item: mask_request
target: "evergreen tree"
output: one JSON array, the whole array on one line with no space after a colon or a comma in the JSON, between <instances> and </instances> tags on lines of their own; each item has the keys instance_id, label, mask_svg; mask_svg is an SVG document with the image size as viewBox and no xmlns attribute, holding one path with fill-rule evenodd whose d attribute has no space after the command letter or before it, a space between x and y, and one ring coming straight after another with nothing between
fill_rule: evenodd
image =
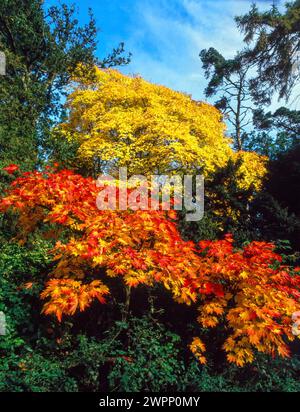
<instances>
[{"instance_id":1,"label":"evergreen tree","mask_svg":"<svg viewBox=\"0 0 300 412\"><path fill-rule=\"evenodd\" d=\"M251 88L258 102L269 103L274 92L278 92L280 98L288 98L294 86L300 79L299 60L300 20L300 0L287 3L284 12L281 13L275 5L268 11L264 12L260 12L256 5L253 5L250 11L246 15L235 18L238 26L245 35L244 41L250 46L242 55L248 60L257 64L257 76L251 81Z\"/></svg>"},{"instance_id":2,"label":"evergreen tree","mask_svg":"<svg viewBox=\"0 0 300 412\"><path fill-rule=\"evenodd\" d=\"M101 61L97 60L95 56L97 31L96 24L91 11L89 21L86 25L80 26L76 17L76 11L74 7L65 5L55 6L45 10L43 0L2 0L0 4L0 50L6 54L6 75L0 77L0 164L21 163L26 167L30 168L36 165L47 144L50 127L61 112L64 88L68 83L73 70L80 62L89 66L95 64L109 67L116 65L127 63L128 58L123 55L123 44L118 47L108 56Z\"/></svg>"},{"instance_id":3,"label":"evergreen tree","mask_svg":"<svg viewBox=\"0 0 300 412\"><path fill-rule=\"evenodd\" d=\"M249 88L249 70L251 65L246 62L239 53L234 59L225 59L214 47L207 50L205 49L200 52L200 57L205 71L205 75L209 82L205 90L205 95L207 98L218 94L219 98L214 105L223 112L225 117L233 128L232 136L236 149L242 150L247 129L246 128L251 122L252 107L251 106L251 96Z\"/></svg>"}]
</instances>

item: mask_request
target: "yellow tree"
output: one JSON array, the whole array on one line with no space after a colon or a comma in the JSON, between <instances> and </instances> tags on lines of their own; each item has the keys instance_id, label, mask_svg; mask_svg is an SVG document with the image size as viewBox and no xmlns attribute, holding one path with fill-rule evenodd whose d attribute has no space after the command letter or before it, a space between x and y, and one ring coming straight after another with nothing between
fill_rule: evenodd
<instances>
[{"instance_id":1,"label":"yellow tree","mask_svg":"<svg viewBox=\"0 0 300 412\"><path fill-rule=\"evenodd\" d=\"M68 98L67 104L69 115L67 121L59 126L60 135L78 144L78 157L88 168L96 173L107 171L112 173L119 167L127 166L129 175L136 174L148 175L152 174L193 173L202 173L207 176L219 167L223 167L230 158L234 159L237 155L230 146L230 141L225 135L225 126L220 112L209 104L193 100L189 95L175 91L163 86L150 83L139 77L126 76L115 70L101 70L96 67L92 77L86 74L81 66L74 81L75 86ZM259 178L264 172L263 162L254 154L247 154L246 161L250 160L251 170L245 167L252 183L260 180Z\"/></svg>"}]
</instances>

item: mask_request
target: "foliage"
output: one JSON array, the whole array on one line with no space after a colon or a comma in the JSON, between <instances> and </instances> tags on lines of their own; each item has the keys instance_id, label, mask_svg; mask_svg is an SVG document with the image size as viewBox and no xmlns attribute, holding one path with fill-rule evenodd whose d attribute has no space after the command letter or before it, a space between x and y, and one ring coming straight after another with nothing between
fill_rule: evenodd
<instances>
[{"instance_id":1,"label":"foliage","mask_svg":"<svg viewBox=\"0 0 300 412\"><path fill-rule=\"evenodd\" d=\"M178 344L180 343L180 337L177 335L166 330L163 326L158 323L151 322L146 318L140 319L133 319L128 325L124 325L127 330L128 341L126 352L119 352L123 356L118 356L109 375L110 387L122 391L131 391L135 392L142 391L165 391L178 389L181 376L185 371L185 367L180 357Z\"/></svg>"},{"instance_id":2,"label":"foliage","mask_svg":"<svg viewBox=\"0 0 300 412\"><path fill-rule=\"evenodd\" d=\"M83 26L79 26L74 6L63 5L50 7L47 11L44 7L44 0L2 0L0 6L0 49L5 53L7 62L6 75L0 77L0 141L1 153L0 162L4 165L15 161L29 169L35 166L38 160L44 159L52 149L49 139L49 130L61 112L61 104L65 88L76 65L83 61L88 67L96 63L106 67L127 63L128 59L123 55L123 45L117 48L108 56L101 61L97 60L94 55L96 46L96 24L91 12L89 22Z\"/></svg>"},{"instance_id":3,"label":"foliage","mask_svg":"<svg viewBox=\"0 0 300 412\"><path fill-rule=\"evenodd\" d=\"M80 142L79 153L79 158L88 163L91 170L97 173L104 170L112 170L116 167L127 166L129 175L140 174L167 173L173 170L186 171L196 168L204 167L206 171L213 169L215 164L222 164L231 151L226 140L223 136L224 127L219 112L210 105L194 101L187 95L173 91L165 87L152 84L139 77L132 77L126 76L114 70L101 70L95 69L96 80L82 76L81 69L76 80L79 84L68 98L68 107L70 114L66 122L60 125L59 129L64 138Z\"/></svg>"},{"instance_id":4,"label":"foliage","mask_svg":"<svg viewBox=\"0 0 300 412\"><path fill-rule=\"evenodd\" d=\"M298 305L299 285L299 277L290 273L287 266L280 265L281 257L273 252L274 245L262 242L252 242L240 250L234 251L231 237L226 237L225 241L200 241L199 243L205 254L202 260L201 273L207 274L207 282L202 293L215 296L208 297L200 308L199 322L205 327L214 327L220 323L220 316L225 314L228 325L233 332L226 340L223 347L227 354L228 361L233 362L240 366L253 361L254 354L253 349L273 355L277 354L284 356L288 355L288 347L285 342L284 335L290 340L294 340L290 327L291 317ZM192 349L197 356L202 356L205 349L201 341L195 338Z\"/></svg>"},{"instance_id":5,"label":"foliage","mask_svg":"<svg viewBox=\"0 0 300 412\"><path fill-rule=\"evenodd\" d=\"M69 171L28 172L15 180L7 197L3 198L1 206L3 211L11 207L20 213L19 223L24 235L30 233L41 223L53 223L73 229L66 242L58 241L53 250L53 259L58 262L51 272L52 280L48 281L41 297L49 300L43 307L46 314L55 314L60 321L63 314L73 315L77 309L83 311L95 297L102 302L109 291L105 283L104 272L109 277L121 277L128 288L143 284L149 286L160 283L171 292L175 300L189 305L196 301L201 302L198 320L203 327L212 328L225 321L231 331L223 345L228 361L240 366L252 362L255 356L254 350L273 355L288 356L290 352L284 338L294 340L291 330L291 316L298 309L299 289L299 276L293 273L288 266L280 264L282 258L273 251L274 245L262 242L253 242L238 251L233 248L233 240L229 235L222 241L199 241L199 249L193 242L182 240L173 221L174 211L169 212L169 219L163 211L127 210L98 210L96 205L97 189L95 182L90 178L84 178ZM190 347L202 364L206 362L204 357L205 347L199 338L195 338ZM57 231L49 231L55 239ZM83 278L90 283L82 283Z\"/></svg>"},{"instance_id":6,"label":"foliage","mask_svg":"<svg viewBox=\"0 0 300 412\"><path fill-rule=\"evenodd\" d=\"M210 97L214 95L218 95L219 99L215 102L215 106L223 112L225 117L233 128L232 136L236 150L242 150L244 147L244 143L247 127L251 122L252 109L251 104L250 80L248 72L251 66L242 56L241 54L237 54L234 59L226 59L215 49L211 47L208 50L204 49L200 52L200 57L202 62L202 66L205 71L205 75L209 82L205 90L205 96Z\"/></svg>"},{"instance_id":7,"label":"foliage","mask_svg":"<svg viewBox=\"0 0 300 412\"><path fill-rule=\"evenodd\" d=\"M250 152L244 152L243 156L237 155L237 161L229 160L224 167L216 169L213 175L205 181L205 192L204 203L205 207L204 216L201 220L194 222L188 222L185 218L185 213L181 214L179 223L181 232L186 239L197 241L204 239L212 240L221 238L226 233L233 233L236 243L241 244L245 241L256 238L252 225L250 211L257 202L257 197L261 198L260 192L263 186L250 171L256 169L258 174L263 174L265 169L262 158ZM252 163L251 168L246 166Z\"/></svg>"},{"instance_id":8,"label":"foliage","mask_svg":"<svg viewBox=\"0 0 300 412\"><path fill-rule=\"evenodd\" d=\"M201 367L194 363L190 364L183 378L186 382L185 390L191 391L210 392L295 392L299 391L299 359L295 358L291 360L274 359L262 354L258 354L256 360L250 365L240 368L232 366L220 368L220 364L211 364L210 367L205 366Z\"/></svg>"},{"instance_id":9,"label":"foliage","mask_svg":"<svg viewBox=\"0 0 300 412\"><path fill-rule=\"evenodd\" d=\"M13 183L11 195L2 199L2 206L4 210L12 206L20 210L20 226L25 234L31 232L42 222L54 223L68 227L72 230L67 243L58 242L53 250L54 258L58 263L51 273L54 278L70 278L67 284L67 279L57 279L49 284L43 297L54 296L59 300L51 301L52 305L46 309L48 313L53 312L60 317L60 312L74 313L78 305L82 309L88 305L86 298L86 289L80 287L80 282L71 279L83 279L87 268L92 279L95 271L102 267L107 268L109 277L121 276L127 286L131 287L143 283L150 285L154 282L161 282L178 297L180 296L181 274L193 271L193 245L181 239L174 223L166 218L164 211L129 210L124 211L110 210L99 211L96 204L98 190L95 182L90 178L84 178L69 171L65 170L60 172L41 172L25 173ZM107 293L106 288L98 283L99 289L94 288L95 283L90 283L88 290L88 297L93 298ZM70 295L70 300L66 307L64 298L66 293ZM50 235L56 236L57 232L50 228ZM168 211L169 216L174 216L174 211ZM79 235L74 236L74 229Z\"/></svg>"},{"instance_id":10,"label":"foliage","mask_svg":"<svg viewBox=\"0 0 300 412\"><path fill-rule=\"evenodd\" d=\"M249 61L257 63L257 75L252 81L251 88L257 101L263 103L269 103L274 92L279 92L279 97L284 98L288 98L294 86L300 78L298 55L300 7L299 0L295 0L286 4L285 10L281 13L275 3L270 10L264 12L260 12L255 4L252 7L248 14L236 18L238 26L245 35L245 42L251 45L243 54Z\"/></svg>"},{"instance_id":11,"label":"foliage","mask_svg":"<svg viewBox=\"0 0 300 412\"><path fill-rule=\"evenodd\" d=\"M207 176L218 167L222 167L230 158L235 159L237 155L230 149L228 140L223 136L224 129L219 112L210 105L194 101L187 95L173 91L165 87L152 84L138 77L131 78L113 70L105 71L96 69L97 81L86 79L79 73L78 78L79 84L69 96L68 103L70 114L66 122L61 124L58 130L65 138L79 142L79 157L84 163L89 162L89 166L94 174L105 171L114 171L116 167L127 166L129 175L178 172L177 173L201 171ZM260 177L257 173L254 180L258 181ZM251 162L246 169L252 167ZM250 169L254 174L256 169Z\"/></svg>"},{"instance_id":12,"label":"foliage","mask_svg":"<svg viewBox=\"0 0 300 412\"><path fill-rule=\"evenodd\" d=\"M41 272L46 269L49 262L47 254L49 247L45 242L35 242L34 250L30 250L14 243L1 245L0 254L0 309L6 316L6 335L0 337L0 391L44 391L67 390L71 383L64 373L61 366L52 359L47 359L43 354L34 352L34 342L42 332L43 328L40 323L39 314L36 310L39 306L38 296L41 288L37 285L29 290L25 286L26 280L31 280L36 276L37 282Z\"/></svg>"},{"instance_id":13,"label":"foliage","mask_svg":"<svg viewBox=\"0 0 300 412\"><path fill-rule=\"evenodd\" d=\"M101 328L105 334L101 336L89 337L86 328L86 319L78 320L80 324L76 328L70 323L60 324L58 330L54 322L39 316L37 309L39 301L31 298L38 295L40 289L20 288L20 283L26 284L32 275L38 283L41 271L48 271L49 259L48 252L50 245L40 241L31 250L26 246L20 246L15 243L7 243L0 248L0 280L1 284L0 309L5 312L8 326L8 335L0 337L0 391L32 391L36 392L61 391L128 391L132 390L189 391L299 391L299 363L296 358L291 360L270 359L264 355L260 355L252 364L241 369L209 358L207 366L203 366L191 358L184 359L186 329L182 329L183 339L172 330L179 320L177 316L169 316L168 328L156 320L158 312L149 317L137 318L132 317L126 322L112 322L110 326L98 324L95 330ZM178 315L183 312L180 306Z\"/></svg>"},{"instance_id":14,"label":"foliage","mask_svg":"<svg viewBox=\"0 0 300 412\"><path fill-rule=\"evenodd\" d=\"M288 355L299 350L299 344L292 332L292 314L299 309L299 268L291 268L297 264L300 227L299 206L299 112L282 107L273 113L255 107L253 122L255 130L248 130L252 99L261 104L268 102L275 91L288 98L299 75L297 56L299 1L288 4L282 13L275 7L263 14L254 6L246 16L237 19L240 29L245 32L248 49L227 60L216 49L202 50L201 57L209 81L206 96L218 95L217 108L165 87L150 83L137 76L126 76L111 68L130 62L122 43L101 59L96 58L96 24L91 12L88 23L82 26L78 23L75 7L63 5L46 9L43 0L2 0L0 7L0 49L6 53L6 75L0 78L0 191L8 190L0 202L0 310L6 316L7 334L0 337L0 391L36 392L101 391L299 391L300 363L298 357ZM119 166L127 166L129 174L204 174L206 213L201 222L184 222L184 213L141 210L141 199L132 187L126 191L135 201L138 210L99 211L95 202L99 191L93 177L104 171L115 175ZM224 121L229 114L234 127L233 142L226 137ZM252 65L258 69L254 80L252 69ZM54 164L43 169L42 163ZM62 107L68 92L67 105Z\"/></svg>"}]
</instances>

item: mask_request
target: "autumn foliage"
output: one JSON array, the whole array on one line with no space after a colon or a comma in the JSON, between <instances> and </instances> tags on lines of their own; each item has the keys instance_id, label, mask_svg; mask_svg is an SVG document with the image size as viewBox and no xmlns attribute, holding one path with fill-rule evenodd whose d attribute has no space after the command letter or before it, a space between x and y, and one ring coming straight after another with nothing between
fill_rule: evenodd
<instances>
[{"instance_id":1,"label":"autumn foliage","mask_svg":"<svg viewBox=\"0 0 300 412\"><path fill-rule=\"evenodd\" d=\"M77 310L83 311L95 300L105 303L111 297L107 282L108 277L117 277L129 288L142 284L150 287L160 282L172 295L176 302L189 305L196 304L199 308L198 322L204 329L225 326L227 337L223 344L228 360L240 366L253 361L256 351L288 357L289 352L287 342L296 338L292 333L292 314L299 309L300 279L296 272L282 264L280 256L274 252L274 244L253 241L241 249L235 249L232 237L228 234L223 241L202 241L197 244L182 239L176 225L176 215L174 211L149 210L99 211L96 205L96 198L99 191L93 178L85 178L68 170L57 171L49 169L44 172L25 173L15 180L1 203L1 211L5 214L9 209L18 212L20 230L19 237L25 240L28 234L37 230L48 231L57 241L52 251L55 266L45 284L41 297L45 302L43 310L45 314L55 315L61 322L63 315L73 315ZM191 342L190 348L201 363L205 363L206 344L197 336ZM64 241L58 240L60 227L64 230Z\"/></svg>"},{"instance_id":2,"label":"autumn foliage","mask_svg":"<svg viewBox=\"0 0 300 412\"><path fill-rule=\"evenodd\" d=\"M262 179L266 172L266 158L253 152L235 152L230 145L231 141L226 135L222 115L215 107L207 103L194 100L188 95L163 86L151 83L138 76L127 76L116 70L105 70L97 68L92 73L79 66L74 81L72 92L68 95L67 106L69 114L67 120L57 127L60 138L78 144L78 161L83 163L92 172L100 173L107 170L111 175L120 167L127 167L129 175L136 174L150 175L155 174L167 174L202 173L206 178L230 161L242 161L238 173L237 180L239 187L247 189L252 185L255 190L260 189Z\"/></svg>"}]
</instances>

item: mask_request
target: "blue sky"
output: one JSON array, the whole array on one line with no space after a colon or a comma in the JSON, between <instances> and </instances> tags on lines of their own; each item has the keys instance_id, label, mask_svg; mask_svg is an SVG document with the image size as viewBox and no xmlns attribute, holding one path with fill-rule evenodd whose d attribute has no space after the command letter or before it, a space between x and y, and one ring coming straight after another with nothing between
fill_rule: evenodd
<instances>
[{"instance_id":1,"label":"blue sky","mask_svg":"<svg viewBox=\"0 0 300 412\"><path fill-rule=\"evenodd\" d=\"M165 85L174 89L189 93L196 99L204 99L203 91L207 83L204 76L199 57L200 49L214 47L222 53L227 58L234 56L235 52L243 47L242 36L238 31L233 21L234 16L246 13L251 6L252 0L82 0L76 1L79 12L79 20L83 23L87 21L87 8L92 7L100 31L98 37L99 42L98 56L103 56L119 43L124 41L126 50L132 53L132 62L121 70L126 73L139 74L149 81ZM271 8L272 0L261 0L256 2L262 10ZM45 0L45 6L58 4L58 0ZM64 0L65 3L73 4L75 0ZM279 0L275 2L281 6L284 2Z\"/></svg>"}]
</instances>

